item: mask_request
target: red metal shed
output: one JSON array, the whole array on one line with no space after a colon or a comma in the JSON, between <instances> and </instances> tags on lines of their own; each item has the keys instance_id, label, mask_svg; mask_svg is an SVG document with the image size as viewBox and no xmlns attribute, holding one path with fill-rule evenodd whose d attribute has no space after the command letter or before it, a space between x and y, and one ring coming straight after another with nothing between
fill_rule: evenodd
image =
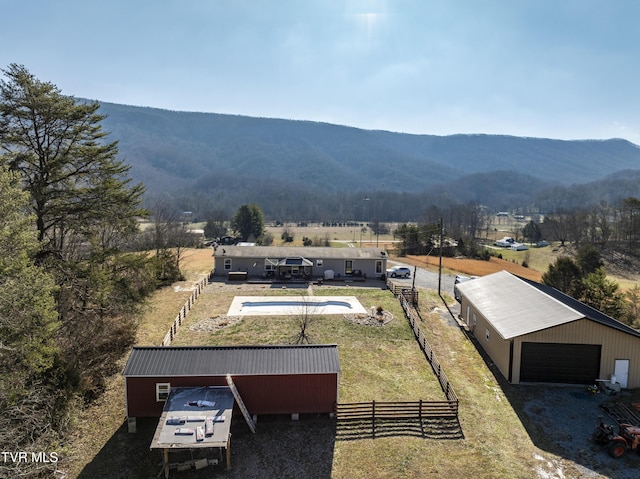
<instances>
[{"instance_id":1,"label":"red metal shed","mask_svg":"<svg viewBox=\"0 0 640 479\"><path fill-rule=\"evenodd\" d=\"M338 398L339 362L337 345L312 345L159 347L134 347L124 370L127 417L160 417L170 389L174 387L227 386L226 375L230 374L248 410L251 415L280 414L331 413Z\"/></svg>"}]
</instances>

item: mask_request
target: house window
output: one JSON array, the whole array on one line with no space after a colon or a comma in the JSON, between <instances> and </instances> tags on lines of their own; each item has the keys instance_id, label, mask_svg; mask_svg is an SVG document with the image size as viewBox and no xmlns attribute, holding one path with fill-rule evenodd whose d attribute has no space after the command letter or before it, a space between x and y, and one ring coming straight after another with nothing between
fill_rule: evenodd
<instances>
[{"instance_id":1,"label":"house window","mask_svg":"<svg viewBox=\"0 0 640 479\"><path fill-rule=\"evenodd\" d=\"M477 323L477 320L475 312L473 315L473 327L475 327Z\"/></svg>"},{"instance_id":2,"label":"house window","mask_svg":"<svg viewBox=\"0 0 640 479\"><path fill-rule=\"evenodd\" d=\"M382 262L381 260L377 260L375 264L375 270L376 274L382 274Z\"/></svg>"},{"instance_id":3,"label":"house window","mask_svg":"<svg viewBox=\"0 0 640 479\"><path fill-rule=\"evenodd\" d=\"M317 259L316 262L316 267L322 267L323 265L323 259Z\"/></svg>"},{"instance_id":4,"label":"house window","mask_svg":"<svg viewBox=\"0 0 640 479\"><path fill-rule=\"evenodd\" d=\"M170 383L156 383L156 401L159 402L163 402L167 400L170 390Z\"/></svg>"},{"instance_id":5,"label":"house window","mask_svg":"<svg viewBox=\"0 0 640 479\"><path fill-rule=\"evenodd\" d=\"M353 261L351 260L346 260L345 263L345 274L352 274L353 270Z\"/></svg>"},{"instance_id":6,"label":"house window","mask_svg":"<svg viewBox=\"0 0 640 479\"><path fill-rule=\"evenodd\" d=\"M232 261L230 258L226 258L224 261L224 270L226 271L230 271L232 267Z\"/></svg>"},{"instance_id":7,"label":"house window","mask_svg":"<svg viewBox=\"0 0 640 479\"><path fill-rule=\"evenodd\" d=\"M489 341L490 339L490 333L488 328L487 327L485 334L486 340Z\"/></svg>"}]
</instances>

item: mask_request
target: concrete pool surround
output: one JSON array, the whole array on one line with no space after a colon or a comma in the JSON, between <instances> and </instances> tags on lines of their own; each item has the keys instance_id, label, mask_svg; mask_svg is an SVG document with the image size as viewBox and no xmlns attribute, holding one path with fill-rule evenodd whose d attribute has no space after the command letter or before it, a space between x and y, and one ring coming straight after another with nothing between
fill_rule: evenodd
<instances>
[{"instance_id":1,"label":"concrete pool surround","mask_svg":"<svg viewBox=\"0 0 640 479\"><path fill-rule=\"evenodd\" d=\"M359 314L368 313L355 296L235 296L228 311L227 316L266 316L307 314L320 315Z\"/></svg>"}]
</instances>

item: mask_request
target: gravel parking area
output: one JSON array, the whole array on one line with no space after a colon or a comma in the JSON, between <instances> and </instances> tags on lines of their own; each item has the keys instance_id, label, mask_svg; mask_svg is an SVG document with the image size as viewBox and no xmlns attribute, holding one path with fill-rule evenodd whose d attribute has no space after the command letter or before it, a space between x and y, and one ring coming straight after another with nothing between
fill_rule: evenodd
<instances>
[{"instance_id":1,"label":"gravel parking area","mask_svg":"<svg viewBox=\"0 0 640 479\"><path fill-rule=\"evenodd\" d=\"M640 454L629 451L626 456L620 459L614 459L608 455L606 448L593 442L591 437L600 415L607 424L618 425L601 406L621 401L632 403L635 399L627 391L614 396L610 396L602 393L592 394L583 386L526 385L512 386L516 394L521 397L524 405L520 413L524 424L539 448L550 452L572 462L581 473L580 477L596 479L606 478L621 479L637 479L640 475Z\"/></svg>"}]
</instances>

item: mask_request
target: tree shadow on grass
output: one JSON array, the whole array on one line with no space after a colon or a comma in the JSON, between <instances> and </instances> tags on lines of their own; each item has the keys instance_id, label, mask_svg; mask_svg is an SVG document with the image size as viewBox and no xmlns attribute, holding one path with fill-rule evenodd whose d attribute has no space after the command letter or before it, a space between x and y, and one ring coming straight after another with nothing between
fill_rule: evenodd
<instances>
[{"instance_id":1,"label":"tree shadow on grass","mask_svg":"<svg viewBox=\"0 0 640 479\"><path fill-rule=\"evenodd\" d=\"M216 450L207 450L207 457L219 459L219 463L199 470L171 471L170 477L183 479L220 478L238 479L305 478L329 479L331 475L335 441L335 422L326 416L303 417L298 421L292 421L286 416L260 416L255 434L251 433L241 416L233 418L231 429L231 470L226 470L226 458ZM78 479L123 479L164 477L161 473L162 456L160 451L149 449L158 421L154 418L137 418L137 433L127 433L127 422L123 424L79 475ZM193 450L193 457L190 451L186 451L179 456L179 460L195 458L204 451ZM178 458L171 454L170 463Z\"/></svg>"}]
</instances>

